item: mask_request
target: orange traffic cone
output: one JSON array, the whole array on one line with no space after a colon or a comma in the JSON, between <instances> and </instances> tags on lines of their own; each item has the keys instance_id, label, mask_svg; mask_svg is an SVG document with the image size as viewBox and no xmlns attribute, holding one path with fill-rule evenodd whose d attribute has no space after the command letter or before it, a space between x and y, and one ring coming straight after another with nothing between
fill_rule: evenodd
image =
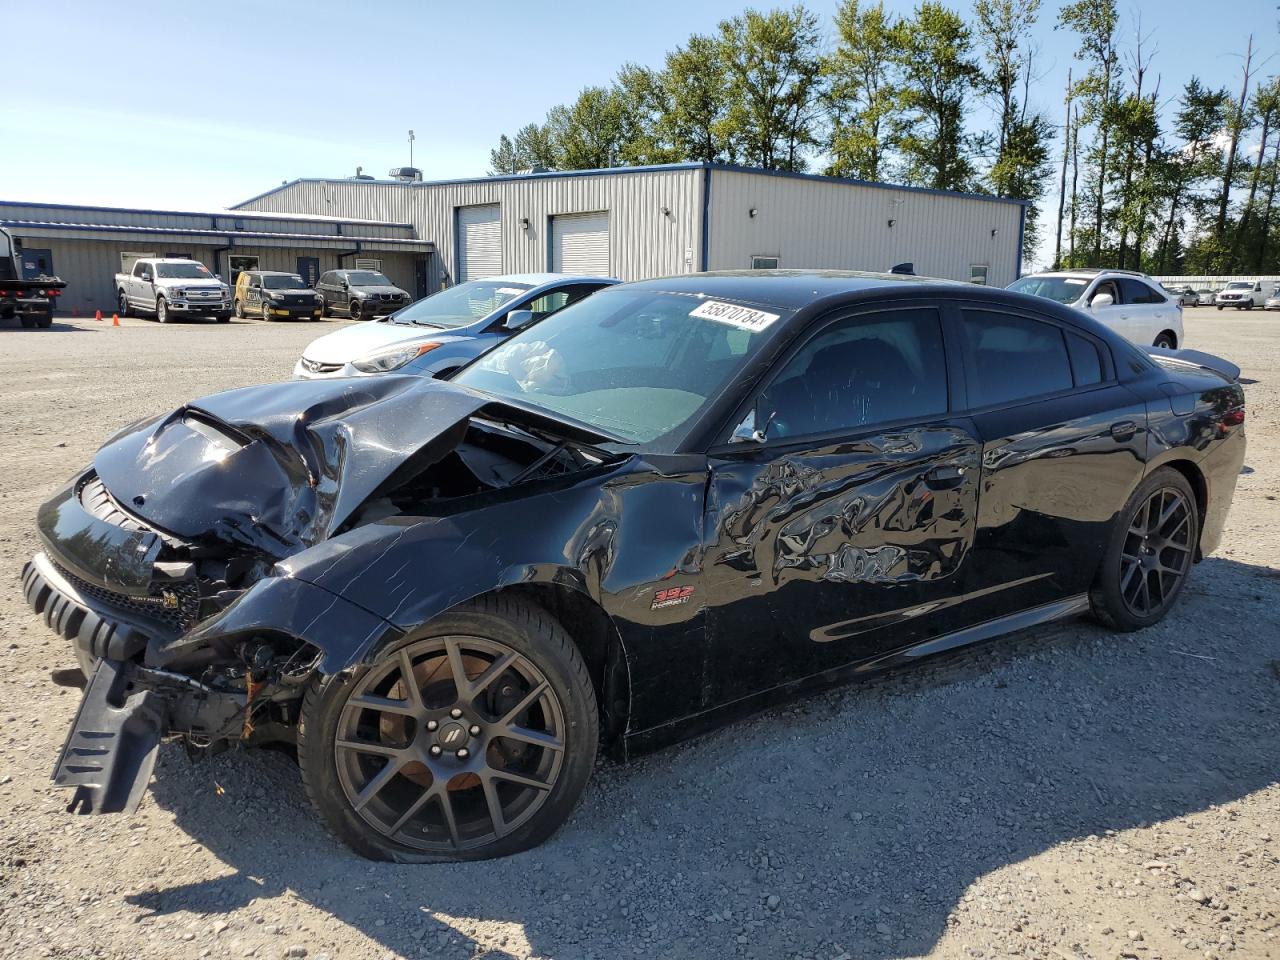
<instances>
[{"instance_id":1,"label":"orange traffic cone","mask_svg":"<svg viewBox=\"0 0 1280 960\"><path fill-rule=\"evenodd\" d=\"M94 318L97 322L102 320L102 313L100 309L95 311L95 316Z\"/></svg>"},{"instance_id":2,"label":"orange traffic cone","mask_svg":"<svg viewBox=\"0 0 1280 960\"><path fill-rule=\"evenodd\" d=\"M119 320L118 314L113 313L112 318L112 325L115 327L121 327Z\"/></svg>"}]
</instances>

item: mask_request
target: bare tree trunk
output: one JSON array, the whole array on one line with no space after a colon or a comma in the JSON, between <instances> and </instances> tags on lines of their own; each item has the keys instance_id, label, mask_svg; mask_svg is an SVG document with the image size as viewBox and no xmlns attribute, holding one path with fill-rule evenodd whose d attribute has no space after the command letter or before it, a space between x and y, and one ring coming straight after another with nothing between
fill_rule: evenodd
<instances>
[{"instance_id":1,"label":"bare tree trunk","mask_svg":"<svg viewBox=\"0 0 1280 960\"><path fill-rule=\"evenodd\" d=\"M1251 69L1252 53L1252 35L1249 35L1244 65L1241 92L1229 127L1231 136L1229 144L1216 224L1216 234L1220 239L1225 231L1230 192L1234 173L1238 144L1244 120Z\"/></svg>"},{"instance_id":2,"label":"bare tree trunk","mask_svg":"<svg viewBox=\"0 0 1280 960\"><path fill-rule=\"evenodd\" d=\"M1095 216L1094 249L1094 266L1101 266L1101 254L1106 182L1107 160L1110 126L1107 114L1111 96L1111 79L1112 67L1109 61L1104 72L1104 80L1100 112L1098 122L1101 139L1101 147L1099 159Z\"/></svg>"},{"instance_id":3,"label":"bare tree trunk","mask_svg":"<svg viewBox=\"0 0 1280 960\"><path fill-rule=\"evenodd\" d=\"M1069 254L1072 266L1076 266L1075 257L1075 248L1078 200L1078 178L1079 172L1078 151L1079 113L1078 106L1074 111L1071 129L1072 181L1071 190L1071 204L1069 246Z\"/></svg>"},{"instance_id":4,"label":"bare tree trunk","mask_svg":"<svg viewBox=\"0 0 1280 960\"><path fill-rule=\"evenodd\" d=\"M1272 116L1272 111L1268 110L1263 113L1258 159L1251 177L1248 197L1236 233L1236 239L1233 250L1238 254L1241 243L1247 239L1247 231L1257 193L1261 174L1265 161L1265 157Z\"/></svg>"},{"instance_id":5,"label":"bare tree trunk","mask_svg":"<svg viewBox=\"0 0 1280 960\"><path fill-rule=\"evenodd\" d=\"M1278 136L1268 189L1267 198L1262 225L1262 235L1255 260L1255 269L1261 271L1264 265L1266 251L1270 237L1271 221L1277 185L1277 181L1280 176L1280 136Z\"/></svg>"},{"instance_id":6,"label":"bare tree trunk","mask_svg":"<svg viewBox=\"0 0 1280 960\"><path fill-rule=\"evenodd\" d=\"M1063 131L1063 152L1059 184L1059 202L1057 212L1057 226L1055 250L1053 265L1056 270L1062 266L1062 234L1066 193L1066 175L1071 134L1072 78L1071 70L1069 68L1065 98L1066 112Z\"/></svg>"}]
</instances>

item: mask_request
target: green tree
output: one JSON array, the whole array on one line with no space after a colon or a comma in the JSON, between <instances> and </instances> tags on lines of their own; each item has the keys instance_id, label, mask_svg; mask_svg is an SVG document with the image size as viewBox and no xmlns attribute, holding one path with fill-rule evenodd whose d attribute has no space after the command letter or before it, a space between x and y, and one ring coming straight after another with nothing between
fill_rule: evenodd
<instances>
[{"instance_id":1,"label":"green tree","mask_svg":"<svg viewBox=\"0 0 1280 960\"><path fill-rule=\"evenodd\" d=\"M671 112L671 100L669 90L660 72L634 64L625 64L619 72L613 91L620 120L620 142L618 148L618 160L624 165L638 165L668 163L682 159L680 152L666 139L662 118Z\"/></svg>"},{"instance_id":2,"label":"green tree","mask_svg":"<svg viewBox=\"0 0 1280 960\"><path fill-rule=\"evenodd\" d=\"M836 47L823 61L822 68L827 84L826 104L829 118L829 134L826 145L830 160L826 173L875 181L885 177L885 157L891 147L888 137L890 122L898 101L896 51L903 41L899 24L884 8L883 1L861 8L858 0L844 0L835 13Z\"/></svg>"},{"instance_id":3,"label":"green tree","mask_svg":"<svg viewBox=\"0 0 1280 960\"><path fill-rule=\"evenodd\" d=\"M1079 34L1080 45L1074 56L1089 65L1087 75L1078 83L1075 93L1082 107L1082 120L1087 125L1095 125L1097 132L1094 146L1086 155L1086 192L1092 201L1094 217L1090 228L1093 265L1101 265L1103 234L1105 219L1104 210L1107 181L1112 109L1116 98L1115 75L1119 59L1116 41L1118 21L1115 0L1075 0L1061 10L1059 25Z\"/></svg>"},{"instance_id":4,"label":"green tree","mask_svg":"<svg viewBox=\"0 0 1280 960\"><path fill-rule=\"evenodd\" d=\"M1034 53L1031 47L1032 32L1038 16L1040 0L979 0L975 5L977 43L987 67L983 83L994 101L996 109L995 156L987 176L990 189L998 196L1021 199L1029 202L1024 225L1024 255L1030 257L1040 242L1039 205L1046 192L1050 175L1049 152L1054 130L1046 116L1029 110L1029 89L1031 85Z\"/></svg>"},{"instance_id":5,"label":"green tree","mask_svg":"<svg viewBox=\"0 0 1280 960\"><path fill-rule=\"evenodd\" d=\"M719 57L726 74L726 90L729 106L721 128L737 145L745 162L767 169L804 170L807 150L816 144L821 73L819 56L820 32L817 17L799 4L790 10L775 10L764 13L753 10L720 23L718 38Z\"/></svg>"},{"instance_id":6,"label":"green tree","mask_svg":"<svg viewBox=\"0 0 1280 960\"><path fill-rule=\"evenodd\" d=\"M975 177L973 162L975 140L964 131L968 100L982 75L972 56L972 33L960 16L940 3L926 0L903 26L897 56L901 80L900 103L904 111L898 119L897 145L902 158L905 181L938 189L963 190L971 188Z\"/></svg>"},{"instance_id":7,"label":"green tree","mask_svg":"<svg viewBox=\"0 0 1280 960\"><path fill-rule=\"evenodd\" d=\"M658 122L662 137L670 143L673 154L682 160L708 162L735 162L737 158L736 146L730 133L727 119L728 105L728 80L720 54L720 46L716 38L694 35L684 45L667 54L664 69L658 78L665 95L665 109Z\"/></svg>"},{"instance_id":8,"label":"green tree","mask_svg":"<svg viewBox=\"0 0 1280 960\"><path fill-rule=\"evenodd\" d=\"M1197 188L1216 174L1221 165L1221 155L1214 147L1213 139L1223 127L1229 105L1229 95L1225 89L1207 90L1194 75L1184 87L1174 118L1173 131L1182 143L1181 147L1169 154L1160 165L1161 193L1167 206L1162 232L1155 253L1155 269L1164 273L1177 272L1182 255L1181 232L1188 209L1195 213Z\"/></svg>"},{"instance_id":9,"label":"green tree","mask_svg":"<svg viewBox=\"0 0 1280 960\"><path fill-rule=\"evenodd\" d=\"M1255 225L1258 218L1255 209L1260 184L1267 165L1266 155L1270 134L1280 116L1280 78L1273 78L1258 88L1251 105L1253 117L1261 126L1259 138L1259 154L1252 166L1248 193L1236 231L1234 254L1238 266L1243 260L1243 250L1246 246L1258 244L1261 239L1256 233Z\"/></svg>"}]
</instances>

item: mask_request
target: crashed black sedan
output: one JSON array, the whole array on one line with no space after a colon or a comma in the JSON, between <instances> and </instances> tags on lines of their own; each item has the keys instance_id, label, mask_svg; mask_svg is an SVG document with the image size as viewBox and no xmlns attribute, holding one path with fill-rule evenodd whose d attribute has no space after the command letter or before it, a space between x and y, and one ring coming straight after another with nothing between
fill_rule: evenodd
<instances>
[{"instance_id":1,"label":"crashed black sedan","mask_svg":"<svg viewBox=\"0 0 1280 960\"><path fill-rule=\"evenodd\" d=\"M776 272L690 276L628 284L601 292L509 340L445 382L401 376L283 383L224 392L125 430L38 513L43 548L23 573L29 604L71 643L90 682L54 774L82 813L132 810L147 787L159 740L179 738L193 754L275 740L295 743L307 794L332 832L364 856L405 861L497 857L540 843L568 817L602 748L622 756L677 740L785 697L1037 623L1087 613L1121 631L1156 623L1176 600L1195 562L1218 545L1245 451L1243 390L1230 363L1191 351L1143 351L1071 308L1001 290L894 276Z\"/></svg>"}]
</instances>

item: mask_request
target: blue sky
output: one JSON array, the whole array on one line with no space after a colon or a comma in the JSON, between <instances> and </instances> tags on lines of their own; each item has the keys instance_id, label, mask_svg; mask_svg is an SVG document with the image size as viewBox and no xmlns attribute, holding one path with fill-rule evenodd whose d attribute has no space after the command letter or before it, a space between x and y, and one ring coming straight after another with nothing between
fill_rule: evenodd
<instances>
[{"instance_id":1,"label":"blue sky","mask_svg":"<svg viewBox=\"0 0 1280 960\"><path fill-rule=\"evenodd\" d=\"M747 6L740 0L648 0L637 2L390 2L242 2L124 5L96 0L52 0L22 4L5 0L6 90L0 103L0 199L197 209L222 208L296 176L350 176L358 165L377 176L408 161L407 130L416 130L415 161L428 179L485 174L497 136L542 117L549 106L572 99L583 86L606 83L626 60L657 66L666 50ZM1126 42L1139 15L1157 50L1151 72L1162 76L1161 99L1171 100L1193 71L1209 84L1239 86L1240 54L1250 30L1264 56L1280 50L1275 4L1269 0L1224 0L1207 6L1202 0L1119 1ZM1060 2L1047 0L1037 34L1045 72L1032 98L1056 120L1075 38L1051 27ZM828 31L836 0L811 0ZM913 4L890 0L889 6L905 13ZM1280 69L1280 55L1268 64L1268 73ZM972 0L958 0L954 5L968 12Z\"/></svg>"}]
</instances>

